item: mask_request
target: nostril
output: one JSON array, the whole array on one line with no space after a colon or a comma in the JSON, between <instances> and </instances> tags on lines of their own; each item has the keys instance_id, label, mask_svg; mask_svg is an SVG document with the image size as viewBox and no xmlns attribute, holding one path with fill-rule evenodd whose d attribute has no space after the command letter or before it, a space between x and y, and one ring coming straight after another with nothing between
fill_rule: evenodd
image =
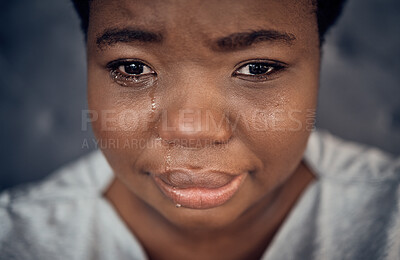
<instances>
[{"instance_id":1,"label":"nostril","mask_svg":"<svg viewBox=\"0 0 400 260\"><path fill-rule=\"evenodd\" d=\"M232 135L230 135L227 139L221 138L222 139L214 140L213 143L216 144L221 145L229 143L232 138Z\"/></svg>"}]
</instances>

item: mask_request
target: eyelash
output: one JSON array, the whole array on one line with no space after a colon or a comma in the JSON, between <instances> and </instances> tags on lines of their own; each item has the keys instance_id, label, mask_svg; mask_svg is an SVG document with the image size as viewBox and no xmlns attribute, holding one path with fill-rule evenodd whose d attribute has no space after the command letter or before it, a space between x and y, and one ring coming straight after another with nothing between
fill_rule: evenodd
<instances>
[{"instance_id":1,"label":"eyelash","mask_svg":"<svg viewBox=\"0 0 400 260\"><path fill-rule=\"evenodd\" d=\"M153 83L157 75L155 71L148 65L144 62L140 60L116 60L107 64L107 68L110 72L112 79L122 86L128 87L130 86L137 87L146 86ZM237 69L233 72L232 76L236 77L243 80L254 82L262 82L272 80L276 74L282 71L287 68L287 65L281 62L260 60L256 60L254 61L248 61L239 65ZM142 67L146 67L152 72L139 75L134 75L123 72L119 69L123 66L131 65L136 64ZM239 72L241 70L250 65L256 66L263 67L263 69L268 68L267 72L260 74L246 74ZM250 73L250 67L249 70Z\"/></svg>"}]
</instances>

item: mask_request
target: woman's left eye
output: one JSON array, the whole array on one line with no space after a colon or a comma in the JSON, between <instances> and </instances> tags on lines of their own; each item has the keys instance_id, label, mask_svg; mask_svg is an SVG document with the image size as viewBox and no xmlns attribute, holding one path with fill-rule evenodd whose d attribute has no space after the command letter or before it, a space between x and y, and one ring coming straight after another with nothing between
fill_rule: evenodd
<instances>
[{"instance_id":1,"label":"woman's left eye","mask_svg":"<svg viewBox=\"0 0 400 260\"><path fill-rule=\"evenodd\" d=\"M237 76L244 79L253 80L268 80L275 73L276 73L285 68L285 66L280 64L276 64L263 62L255 62L251 63L248 63L242 66L234 72L234 76Z\"/></svg>"}]
</instances>

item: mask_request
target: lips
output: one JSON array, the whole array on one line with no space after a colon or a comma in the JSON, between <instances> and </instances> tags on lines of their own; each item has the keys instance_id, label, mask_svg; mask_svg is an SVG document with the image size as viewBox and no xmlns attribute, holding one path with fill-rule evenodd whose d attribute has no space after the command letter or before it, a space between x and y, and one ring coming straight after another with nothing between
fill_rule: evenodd
<instances>
[{"instance_id":1,"label":"lips","mask_svg":"<svg viewBox=\"0 0 400 260\"><path fill-rule=\"evenodd\" d=\"M228 201L238 190L246 175L247 174L232 174L227 172L215 171L200 171L181 169L176 169L159 174L151 174L155 182L164 194L177 204L178 204L184 207L195 209L206 209L220 206Z\"/></svg>"}]
</instances>

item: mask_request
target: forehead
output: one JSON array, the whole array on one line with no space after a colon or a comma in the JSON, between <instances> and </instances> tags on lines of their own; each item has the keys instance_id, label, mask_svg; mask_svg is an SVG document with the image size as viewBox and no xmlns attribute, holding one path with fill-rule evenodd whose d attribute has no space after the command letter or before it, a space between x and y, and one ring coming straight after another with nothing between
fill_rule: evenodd
<instances>
[{"instance_id":1,"label":"forehead","mask_svg":"<svg viewBox=\"0 0 400 260\"><path fill-rule=\"evenodd\" d=\"M167 35L177 34L198 39L212 38L240 31L272 29L277 30L283 30L300 38L309 38L311 33L318 34L314 8L310 0L211 0L121 0L117 1L109 0L93 0L91 4L90 13L89 34L98 34L107 28L120 28L132 26L160 32Z\"/></svg>"}]
</instances>

